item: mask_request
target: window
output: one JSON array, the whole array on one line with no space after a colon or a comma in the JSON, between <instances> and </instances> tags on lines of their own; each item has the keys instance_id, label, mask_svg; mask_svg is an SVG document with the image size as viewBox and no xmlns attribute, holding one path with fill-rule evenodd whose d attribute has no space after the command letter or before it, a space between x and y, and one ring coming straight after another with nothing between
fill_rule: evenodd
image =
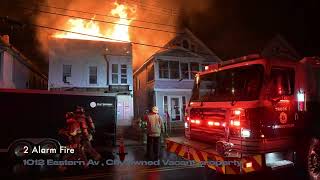
<instances>
[{"instance_id":1,"label":"window","mask_svg":"<svg viewBox=\"0 0 320 180\"><path fill-rule=\"evenodd\" d=\"M226 101L246 101L255 100L259 98L260 93L263 80L264 69L262 65L250 65L246 66L233 68L210 73L199 76L199 82L194 84L193 92L192 94L191 101L205 101L209 102Z\"/></svg>"},{"instance_id":2,"label":"window","mask_svg":"<svg viewBox=\"0 0 320 180\"><path fill-rule=\"evenodd\" d=\"M199 64L197 63L192 63L190 64L191 70L191 77L193 80L196 74L199 70Z\"/></svg>"},{"instance_id":3,"label":"window","mask_svg":"<svg viewBox=\"0 0 320 180\"><path fill-rule=\"evenodd\" d=\"M182 96L183 109L183 113L182 111L183 115L185 114L186 104L186 97L184 96Z\"/></svg>"},{"instance_id":4,"label":"window","mask_svg":"<svg viewBox=\"0 0 320 180\"><path fill-rule=\"evenodd\" d=\"M285 68L273 68L271 71L270 80L271 78L270 87L270 93L271 97L277 97L283 95L292 95L294 91L294 71L293 69Z\"/></svg>"},{"instance_id":5,"label":"window","mask_svg":"<svg viewBox=\"0 0 320 180\"><path fill-rule=\"evenodd\" d=\"M177 61L170 61L169 63L170 75L170 79L180 79L179 64L179 62Z\"/></svg>"},{"instance_id":6,"label":"window","mask_svg":"<svg viewBox=\"0 0 320 180\"><path fill-rule=\"evenodd\" d=\"M181 78L185 79L189 79L189 67L188 63L180 63L181 73Z\"/></svg>"},{"instance_id":7,"label":"window","mask_svg":"<svg viewBox=\"0 0 320 180\"><path fill-rule=\"evenodd\" d=\"M127 65L126 64L122 64L121 67L121 84L127 84Z\"/></svg>"},{"instance_id":8,"label":"window","mask_svg":"<svg viewBox=\"0 0 320 180\"><path fill-rule=\"evenodd\" d=\"M164 114L167 114L168 112L168 97L166 96L165 95L163 101L164 99L164 104L163 102L164 106Z\"/></svg>"},{"instance_id":9,"label":"window","mask_svg":"<svg viewBox=\"0 0 320 180\"><path fill-rule=\"evenodd\" d=\"M150 82L148 81L153 81L154 79L154 64L153 63L147 66L147 81Z\"/></svg>"},{"instance_id":10,"label":"window","mask_svg":"<svg viewBox=\"0 0 320 180\"><path fill-rule=\"evenodd\" d=\"M89 69L89 84L97 84L97 66L90 66Z\"/></svg>"},{"instance_id":11,"label":"window","mask_svg":"<svg viewBox=\"0 0 320 180\"><path fill-rule=\"evenodd\" d=\"M112 83L114 84L118 84L118 64L112 64Z\"/></svg>"},{"instance_id":12,"label":"window","mask_svg":"<svg viewBox=\"0 0 320 180\"><path fill-rule=\"evenodd\" d=\"M188 40L183 40L182 43L183 48L188 49L189 49L189 45L190 47Z\"/></svg>"},{"instance_id":13,"label":"window","mask_svg":"<svg viewBox=\"0 0 320 180\"><path fill-rule=\"evenodd\" d=\"M159 60L158 63L159 61L159 78L169 78L169 65L168 61Z\"/></svg>"},{"instance_id":14,"label":"window","mask_svg":"<svg viewBox=\"0 0 320 180\"><path fill-rule=\"evenodd\" d=\"M70 83L71 71L72 65L63 65L63 82L66 83Z\"/></svg>"}]
</instances>

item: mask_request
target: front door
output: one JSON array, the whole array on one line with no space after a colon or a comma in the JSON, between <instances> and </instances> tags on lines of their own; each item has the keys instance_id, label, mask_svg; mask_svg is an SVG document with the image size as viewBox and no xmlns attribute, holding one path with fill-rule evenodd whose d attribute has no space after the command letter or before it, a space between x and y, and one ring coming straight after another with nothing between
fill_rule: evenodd
<instances>
[{"instance_id":1,"label":"front door","mask_svg":"<svg viewBox=\"0 0 320 180\"><path fill-rule=\"evenodd\" d=\"M129 95L118 95L117 98L117 125L122 126L130 126L132 122L131 121L133 117L133 106L132 97Z\"/></svg>"},{"instance_id":2,"label":"front door","mask_svg":"<svg viewBox=\"0 0 320 180\"><path fill-rule=\"evenodd\" d=\"M178 121L182 120L181 102L181 98L179 97L173 97L173 96L169 98L169 106L171 121Z\"/></svg>"}]
</instances>

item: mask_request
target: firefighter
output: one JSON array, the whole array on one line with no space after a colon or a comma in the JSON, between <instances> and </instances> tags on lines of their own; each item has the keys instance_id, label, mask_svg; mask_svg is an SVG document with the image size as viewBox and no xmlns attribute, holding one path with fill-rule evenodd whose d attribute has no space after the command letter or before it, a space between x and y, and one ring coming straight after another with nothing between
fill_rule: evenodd
<instances>
[{"instance_id":1,"label":"firefighter","mask_svg":"<svg viewBox=\"0 0 320 180\"><path fill-rule=\"evenodd\" d=\"M62 157L63 160L82 160L86 162L87 160L87 158L84 152L84 149L81 143L81 139L82 139L80 123L75 119L75 116L73 112L67 112L65 116L66 120L66 128L60 130L59 133L65 137L66 137L67 141L67 145L66 146L75 150L75 154L64 154ZM61 171L65 171L67 169L66 166L59 166L59 170Z\"/></svg>"},{"instance_id":2,"label":"firefighter","mask_svg":"<svg viewBox=\"0 0 320 180\"><path fill-rule=\"evenodd\" d=\"M147 157L155 160L159 159L160 143L160 136L164 129L163 122L161 118L158 113L158 107L154 106L152 109L152 110L145 118L146 123L147 121Z\"/></svg>"},{"instance_id":3,"label":"firefighter","mask_svg":"<svg viewBox=\"0 0 320 180\"><path fill-rule=\"evenodd\" d=\"M92 147L91 142L93 138L93 134L95 130L94 124L91 117L85 115L85 112L83 108L79 106L77 106L75 113L75 118L80 124L82 135L81 143L84 149L84 152L90 156L95 160L99 160L101 159L101 155Z\"/></svg>"}]
</instances>

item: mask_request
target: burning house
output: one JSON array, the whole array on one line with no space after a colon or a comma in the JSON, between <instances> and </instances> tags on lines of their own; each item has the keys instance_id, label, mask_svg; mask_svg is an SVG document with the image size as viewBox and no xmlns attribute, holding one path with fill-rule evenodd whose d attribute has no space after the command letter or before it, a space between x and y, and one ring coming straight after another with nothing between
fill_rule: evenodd
<instances>
[{"instance_id":1,"label":"burning house","mask_svg":"<svg viewBox=\"0 0 320 180\"><path fill-rule=\"evenodd\" d=\"M132 51L132 44L130 41L129 28L130 20L127 20L126 7L122 5L115 3L116 7L110 12L115 15L119 16L119 20L107 29L106 29L93 19L90 22L82 19L69 19L63 26L66 31L62 32L57 32L48 40L49 62L49 79L48 86L49 90L105 92L106 93L117 93L117 126L130 126L133 118L133 88Z\"/></svg>"}]
</instances>

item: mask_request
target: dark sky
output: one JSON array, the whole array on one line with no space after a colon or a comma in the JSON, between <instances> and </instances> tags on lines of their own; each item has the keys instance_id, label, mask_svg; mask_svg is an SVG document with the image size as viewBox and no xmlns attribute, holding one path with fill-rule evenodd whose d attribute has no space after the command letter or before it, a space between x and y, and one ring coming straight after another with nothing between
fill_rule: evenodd
<instances>
[{"instance_id":1,"label":"dark sky","mask_svg":"<svg viewBox=\"0 0 320 180\"><path fill-rule=\"evenodd\" d=\"M269 0L257 0L253 1L249 0L181 0L182 12L180 16L180 24L189 27L194 33L197 36L222 59L227 59L258 52L268 41L276 35L280 34L303 56L320 55L320 30L319 25L320 21L319 0L306 0L302 1L286 0L279 0L275 1ZM32 27L14 28L4 22L0 22L0 34L9 34L12 44L18 48L46 72L47 70L47 63L46 56L38 49L39 45L35 39L35 31ZM18 9L15 5L20 0L1 0L0 17L8 16L17 18L25 22L31 22L37 14L23 11ZM30 2L43 2L35 0L27 0Z\"/></svg>"},{"instance_id":2,"label":"dark sky","mask_svg":"<svg viewBox=\"0 0 320 180\"><path fill-rule=\"evenodd\" d=\"M225 59L232 58L245 55L249 53L257 53L257 50L262 48L273 37L278 34L282 35L302 56L320 55L320 30L319 26L320 20L319 1L315 0L296 1L290 0L267 1L259 0L254 1L248 0L235 1L235 0L224 1L220 0L210 1L208 8L205 12L186 13L183 17L182 24L187 26L215 52L220 58Z\"/></svg>"}]
</instances>

